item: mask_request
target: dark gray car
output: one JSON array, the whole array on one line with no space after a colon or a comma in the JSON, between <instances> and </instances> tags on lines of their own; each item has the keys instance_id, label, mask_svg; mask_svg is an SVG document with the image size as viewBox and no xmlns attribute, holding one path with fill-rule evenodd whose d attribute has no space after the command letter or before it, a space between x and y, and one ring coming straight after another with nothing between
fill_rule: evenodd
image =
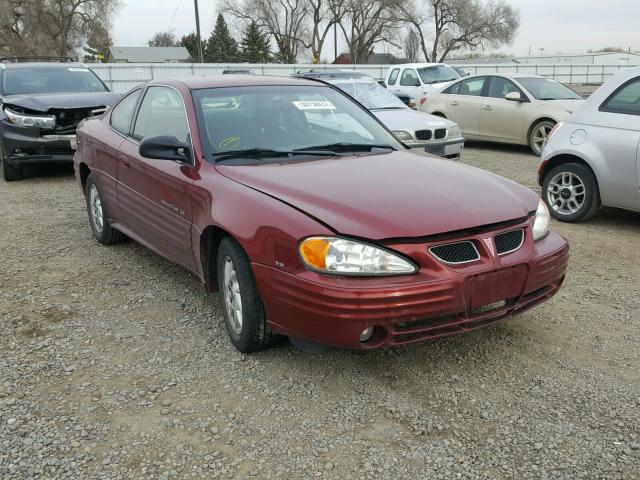
<instances>
[{"instance_id":1,"label":"dark gray car","mask_svg":"<svg viewBox=\"0 0 640 480\"><path fill-rule=\"evenodd\" d=\"M76 126L85 118L102 114L120 98L119 94L111 93L103 82L86 65L58 59L52 62L9 63L0 61L0 160L2 164L3 176L6 181L22 179L24 166L41 163L71 163L74 155Z\"/></svg>"}]
</instances>

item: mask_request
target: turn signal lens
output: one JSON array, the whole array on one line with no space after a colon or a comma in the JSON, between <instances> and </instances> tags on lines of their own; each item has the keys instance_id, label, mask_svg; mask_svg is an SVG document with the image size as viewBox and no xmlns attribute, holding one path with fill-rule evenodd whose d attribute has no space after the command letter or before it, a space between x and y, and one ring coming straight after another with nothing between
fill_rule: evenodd
<instances>
[{"instance_id":1,"label":"turn signal lens","mask_svg":"<svg viewBox=\"0 0 640 480\"><path fill-rule=\"evenodd\" d=\"M326 255L330 245L329 240L318 237L312 237L307 239L300 244L299 251L303 261L309 266L315 269L322 270L326 270Z\"/></svg>"},{"instance_id":2,"label":"turn signal lens","mask_svg":"<svg viewBox=\"0 0 640 480\"><path fill-rule=\"evenodd\" d=\"M312 270L335 275L372 275L389 276L415 273L417 269L412 263L396 254L375 246L347 239L335 237L311 237L302 241L299 245L299 254L306 266Z\"/></svg>"}]
</instances>

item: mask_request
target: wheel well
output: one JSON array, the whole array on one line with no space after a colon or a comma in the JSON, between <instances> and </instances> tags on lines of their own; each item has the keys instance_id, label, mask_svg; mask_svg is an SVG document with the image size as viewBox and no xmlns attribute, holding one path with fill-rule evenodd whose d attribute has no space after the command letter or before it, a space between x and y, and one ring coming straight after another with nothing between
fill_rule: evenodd
<instances>
[{"instance_id":1,"label":"wheel well","mask_svg":"<svg viewBox=\"0 0 640 480\"><path fill-rule=\"evenodd\" d=\"M217 252L221 241L226 237L231 236L228 232L223 229L216 226L208 226L202 233L200 239L200 250L202 267L205 280L205 288L210 292L218 291L217 274Z\"/></svg>"},{"instance_id":2,"label":"wheel well","mask_svg":"<svg viewBox=\"0 0 640 480\"><path fill-rule=\"evenodd\" d=\"M89 167L84 163L80 163L79 166L80 177L83 193L86 189L86 182L89 175L91 173Z\"/></svg>"},{"instance_id":3,"label":"wheel well","mask_svg":"<svg viewBox=\"0 0 640 480\"><path fill-rule=\"evenodd\" d=\"M567 154L562 154L564 155L559 155L550 159L545 163L540 171L539 176L539 184L542 186L544 179L548 173L554 168L559 165L567 163L576 163L581 165L588 169L593 175L595 180L599 191L599 186L597 177L594 171L590 165L585 161L581 158L573 155Z\"/></svg>"},{"instance_id":4,"label":"wheel well","mask_svg":"<svg viewBox=\"0 0 640 480\"><path fill-rule=\"evenodd\" d=\"M554 122L552 123L557 124L558 122L552 118L548 117L537 118L534 122L532 122L528 130L526 140L529 145L530 141L531 134L535 126L539 124L540 122L547 121Z\"/></svg>"},{"instance_id":5,"label":"wheel well","mask_svg":"<svg viewBox=\"0 0 640 480\"><path fill-rule=\"evenodd\" d=\"M432 112L431 114L435 116L441 117L446 119L447 118L445 114L441 112Z\"/></svg>"}]
</instances>

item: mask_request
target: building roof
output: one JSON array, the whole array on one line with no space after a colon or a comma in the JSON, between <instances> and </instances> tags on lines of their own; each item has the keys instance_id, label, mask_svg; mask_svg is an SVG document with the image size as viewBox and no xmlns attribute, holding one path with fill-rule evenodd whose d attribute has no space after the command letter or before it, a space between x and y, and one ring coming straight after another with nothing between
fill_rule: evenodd
<instances>
[{"instance_id":1,"label":"building roof","mask_svg":"<svg viewBox=\"0 0 640 480\"><path fill-rule=\"evenodd\" d=\"M405 59L399 58L392 54L388 53L374 53L376 52L370 54L367 60L366 64L379 65L399 64L408 61ZM349 53L341 53L338 57L333 63L336 64L352 64L351 58Z\"/></svg>"},{"instance_id":2,"label":"building roof","mask_svg":"<svg viewBox=\"0 0 640 480\"><path fill-rule=\"evenodd\" d=\"M514 57L520 59L530 59L553 58L564 58L587 57L591 57L611 55L632 55L640 57L640 53L630 52L591 52L593 53L571 54L558 54L540 55L526 56Z\"/></svg>"},{"instance_id":3,"label":"building roof","mask_svg":"<svg viewBox=\"0 0 640 480\"><path fill-rule=\"evenodd\" d=\"M109 48L107 56L108 61L122 61L130 63L151 63L178 62L188 62L192 60L188 50L184 47L122 47L114 46Z\"/></svg>"},{"instance_id":4,"label":"building roof","mask_svg":"<svg viewBox=\"0 0 640 480\"><path fill-rule=\"evenodd\" d=\"M486 57L481 58L461 59L447 59L446 63L450 65L471 65L488 64L488 65L509 63L513 61L513 59L506 57Z\"/></svg>"}]
</instances>

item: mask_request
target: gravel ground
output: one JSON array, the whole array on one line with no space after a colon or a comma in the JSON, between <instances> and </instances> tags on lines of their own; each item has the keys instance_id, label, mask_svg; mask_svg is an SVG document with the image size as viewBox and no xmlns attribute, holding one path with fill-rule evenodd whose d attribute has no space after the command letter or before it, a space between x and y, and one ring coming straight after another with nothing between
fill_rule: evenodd
<instances>
[{"instance_id":1,"label":"gravel ground","mask_svg":"<svg viewBox=\"0 0 640 480\"><path fill-rule=\"evenodd\" d=\"M517 319L471 334L392 351L303 353L287 344L250 357L237 353L228 343L217 297L205 294L197 278L131 242L105 248L91 238L82 197L69 170L45 169L13 184L0 183L0 328L0 479L330 478L335 479L640 479L640 327L640 278L640 215L609 210L585 225L553 225L572 242L572 261L565 287L553 300ZM502 174L535 189L536 158L519 148L473 145L466 150L463 161Z\"/></svg>"}]
</instances>

